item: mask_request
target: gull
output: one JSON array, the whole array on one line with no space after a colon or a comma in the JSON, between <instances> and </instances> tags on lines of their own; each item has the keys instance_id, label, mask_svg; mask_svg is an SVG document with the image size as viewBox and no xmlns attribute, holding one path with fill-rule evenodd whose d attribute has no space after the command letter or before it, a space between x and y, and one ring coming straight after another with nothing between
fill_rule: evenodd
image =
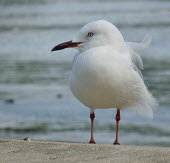
<instances>
[{"instance_id":1,"label":"gull","mask_svg":"<svg viewBox=\"0 0 170 163\"><path fill-rule=\"evenodd\" d=\"M89 108L90 108L91 130L91 138L89 142L91 144L96 144L93 134L94 128L95 109L103 109L116 108L117 112L115 117L116 121L116 138L114 142L115 145L119 145L118 134L118 130L120 118L120 110L131 108L141 115L149 117L153 117L153 108L155 108L157 104L156 100L153 97L146 87L144 83L142 75L141 70L143 70L143 63L141 58L137 53L149 45L151 41L151 37L147 36L141 43L125 42L123 37L119 30L111 23L105 20L98 20L90 23L81 28L74 38L70 41L62 43L54 47L51 51L61 50L67 48L75 48L79 51L75 55L73 60L72 71L70 77L69 83L71 91L76 98L83 104Z\"/></svg>"}]
</instances>

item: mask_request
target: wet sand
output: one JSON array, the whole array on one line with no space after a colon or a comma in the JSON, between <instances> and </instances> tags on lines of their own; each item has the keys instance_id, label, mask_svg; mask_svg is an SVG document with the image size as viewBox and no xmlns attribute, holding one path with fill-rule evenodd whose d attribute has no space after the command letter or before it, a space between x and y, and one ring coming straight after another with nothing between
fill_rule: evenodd
<instances>
[{"instance_id":1,"label":"wet sand","mask_svg":"<svg viewBox=\"0 0 170 163\"><path fill-rule=\"evenodd\" d=\"M162 147L140 146L125 146L123 145L119 146L100 144L93 145L89 144L77 143L55 142L47 141L30 141L18 140L0 139L0 162L5 163L17 162L18 163L32 163L61 162L75 162L102 162L131 163L166 163L170 162L170 147Z\"/></svg>"}]
</instances>

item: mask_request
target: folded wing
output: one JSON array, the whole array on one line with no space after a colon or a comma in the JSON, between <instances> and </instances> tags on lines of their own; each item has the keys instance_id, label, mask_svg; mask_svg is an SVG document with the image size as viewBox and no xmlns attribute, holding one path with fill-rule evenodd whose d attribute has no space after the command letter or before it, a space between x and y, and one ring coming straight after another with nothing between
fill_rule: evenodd
<instances>
[{"instance_id":1,"label":"folded wing","mask_svg":"<svg viewBox=\"0 0 170 163\"><path fill-rule=\"evenodd\" d=\"M150 44L152 40L151 36L148 35L146 36L145 37L141 43L126 42L126 45L129 50L129 52L131 56L132 61L134 70L138 72L138 73L141 77L143 80L143 77L141 71L142 69L143 71L143 63L141 58L139 54L142 51L146 48L149 47Z\"/></svg>"}]
</instances>

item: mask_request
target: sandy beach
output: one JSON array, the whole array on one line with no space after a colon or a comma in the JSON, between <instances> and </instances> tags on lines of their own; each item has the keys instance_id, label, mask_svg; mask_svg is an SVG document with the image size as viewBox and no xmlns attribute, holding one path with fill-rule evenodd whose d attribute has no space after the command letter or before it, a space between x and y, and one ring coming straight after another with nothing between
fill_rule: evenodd
<instances>
[{"instance_id":1,"label":"sandy beach","mask_svg":"<svg viewBox=\"0 0 170 163\"><path fill-rule=\"evenodd\" d=\"M0 162L5 163L17 162L18 163L28 163L57 162L103 162L130 163L166 163L170 162L170 147L162 147L140 146L125 146L123 145L119 146L100 144L93 145L80 143L55 142L45 141L30 141L18 140L0 139Z\"/></svg>"}]
</instances>

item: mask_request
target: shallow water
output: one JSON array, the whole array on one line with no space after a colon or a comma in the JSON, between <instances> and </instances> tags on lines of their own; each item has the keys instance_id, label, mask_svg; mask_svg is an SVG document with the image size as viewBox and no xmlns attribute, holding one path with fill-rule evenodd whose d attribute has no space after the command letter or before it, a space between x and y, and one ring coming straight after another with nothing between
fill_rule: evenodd
<instances>
[{"instance_id":1,"label":"shallow water","mask_svg":"<svg viewBox=\"0 0 170 163\"><path fill-rule=\"evenodd\" d=\"M77 101L70 92L68 86L68 80L74 54L76 51L72 49L51 53L51 48L57 44L64 41L71 40L76 32L85 24L91 21L99 19L105 19L115 24L124 35L125 40L140 42L146 34L152 35L153 41L151 47L145 50L141 56L143 59L145 68L143 72L145 82L151 92L158 100L160 104L159 109L155 111L155 115L154 120L147 120L138 116L132 111L122 111L120 131L120 140L122 144L132 144L149 145L170 146L170 130L169 126L170 122L170 89L169 85L170 81L170 48L169 44L170 40L170 1L136 1L132 0L124 1L102 1L98 0L92 1L81 1L73 0L69 5L67 0L59 1L48 0L28 1L23 1L19 0L11 1L0 0L0 75L0 138L23 138L28 136L34 139L41 140L72 141L88 142L90 125L89 120L89 110ZM96 110L95 133L97 143L113 143L115 135L115 122L114 118L115 114L115 110Z\"/></svg>"}]
</instances>

